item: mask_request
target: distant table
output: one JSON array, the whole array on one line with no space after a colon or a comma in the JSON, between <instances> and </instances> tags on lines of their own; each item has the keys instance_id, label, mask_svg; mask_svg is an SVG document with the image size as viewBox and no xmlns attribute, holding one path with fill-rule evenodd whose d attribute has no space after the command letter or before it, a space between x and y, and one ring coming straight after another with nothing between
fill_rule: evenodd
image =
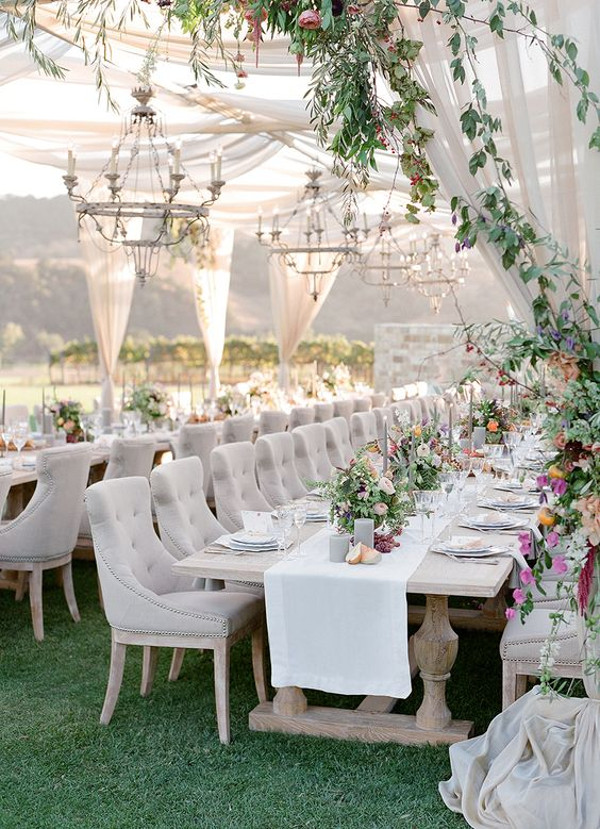
<instances>
[{"instance_id":1,"label":"distant table","mask_svg":"<svg viewBox=\"0 0 600 829\"><path fill-rule=\"evenodd\" d=\"M249 725L252 730L314 735L375 742L395 742L407 744L452 743L468 738L472 730L472 722L453 720L446 702L446 684L458 653L458 637L449 622L448 596L491 598L498 595L513 568L512 557L500 558L496 564L459 562L429 551L407 583L407 593L426 594L426 605L423 621L413 640L415 658L423 685L423 700L416 716L390 714L397 700L386 697L366 697L356 710L309 706L302 690L295 687L279 688L273 702L260 703L250 714ZM173 570L181 575L258 582L264 582L264 572L280 560L278 553L242 554L232 555L200 552L174 564ZM323 525L304 526L314 532ZM390 555L402 555L401 548Z\"/></svg>"}]
</instances>

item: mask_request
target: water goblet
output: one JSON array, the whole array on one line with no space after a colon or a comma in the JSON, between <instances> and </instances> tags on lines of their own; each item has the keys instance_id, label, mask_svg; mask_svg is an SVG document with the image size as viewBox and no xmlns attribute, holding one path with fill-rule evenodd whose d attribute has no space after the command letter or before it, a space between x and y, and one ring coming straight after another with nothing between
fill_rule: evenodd
<instances>
[{"instance_id":1,"label":"water goblet","mask_svg":"<svg viewBox=\"0 0 600 829\"><path fill-rule=\"evenodd\" d=\"M450 472L439 473L439 482L442 490L445 495L445 501L443 509L444 514L448 514L449 510L449 503L450 497L455 485L455 476Z\"/></svg>"},{"instance_id":2,"label":"water goblet","mask_svg":"<svg viewBox=\"0 0 600 829\"><path fill-rule=\"evenodd\" d=\"M142 413L138 410L136 410L131 413L132 415L132 424L133 432L134 436L141 433L142 417Z\"/></svg>"},{"instance_id":3,"label":"water goblet","mask_svg":"<svg viewBox=\"0 0 600 829\"><path fill-rule=\"evenodd\" d=\"M413 497L416 514L420 516L420 536L419 541L424 542L426 538L425 529L425 518L430 513L432 506L432 495L430 490L413 490Z\"/></svg>"},{"instance_id":4,"label":"water goblet","mask_svg":"<svg viewBox=\"0 0 600 829\"><path fill-rule=\"evenodd\" d=\"M289 505L280 505L276 510L278 533L278 550L281 554L285 553L287 546L287 534L294 522L294 518L292 510Z\"/></svg>"},{"instance_id":5,"label":"water goblet","mask_svg":"<svg viewBox=\"0 0 600 829\"><path fill-rule=\"evenodd\" d=\"M474 475L476 483L476 494L479 495L484 483L483 475L485 459L474 456L471 457L470 470Z\"/></svg>"},{"instance_id":6,"label":"water goblet","mask_svg":"<svg viewBox=\"0 0 600 829\"><path fill-rule=\"evenodd\" d=\"M23 423L18 423L13 429L12 440L17 450L17 457L16 466L21 467L21 451L29 439L29 428L27 424Z\"/></svg>"},{"instance_id":7,"label":"water goblet","mask_svg":"<svg viewBox=\"0 0 600 829\"><path fill-rule=\"evenodd\" d=\"M0 424L0 437L2 438L3 444L2 450L0 454L0 457L5 458L6 454L8 451L8 446L10 441L8 438L10 431L10 427L6 424Z\"/></svg>"},{"instance_id":8,"label":"water goblet","mask_svg":"<svg viewBox=\"0 0 600 829\"><path fill-rule=\"evenodd\" d=\"M293 522L296 527L297 532L296 541L296 557L300 557L300 531L306 521L307 515L307 509L305 504L295 504L293 511Z\"/></svg>"}]
</instances>

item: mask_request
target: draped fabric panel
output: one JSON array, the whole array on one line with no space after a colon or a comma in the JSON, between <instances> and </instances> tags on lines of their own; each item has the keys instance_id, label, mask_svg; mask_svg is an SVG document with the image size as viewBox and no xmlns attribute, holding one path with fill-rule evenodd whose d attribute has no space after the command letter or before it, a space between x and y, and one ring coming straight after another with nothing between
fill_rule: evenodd
<instances>
[{"instance_id":1,"label":"draped fabric panel","mask_svg":"<svg viewBox=\"0 0 600 829\"><path fill-rule=\"evenodd\" d=\"M320 293L316 300L308 290L306 278L273 256L269 262L269 273L272 316L279 350L279 383L284 390L289 390L289 364L302 338L320 311L334 283L339 267L335 269L328 275L320 278ZM321 266L325 269L333 262L333 254L321 254ZM299 271L307 267L307 254L301 254L296 257Z\"/></svg>"},{"instance_id":2,"label":"draped fabric panel","mask_svg":"<svg viewBox=\"0 0 600 829\"><path fill-rule=\"evenodd\" d=\"M209 398L214 400L218 395L220 383L219 376L219 368L222 360L226 328L226 318L229 292L231 263L234 238L233 229L211 229L210 241L202 253L207 263L203 268L192 268L193 285L197 318L205 346L210 371Z\"/></svg>"},{"instance_id":3,"label":"draped fabric panel","mask_svg":"<svg viewBox=\"0 0 600 829\"><path fill-rule=\"evenodd\" d=\"M114 411L114 374L128 323L133 296L135 276L127 258L121 249L99 248L85 230L82 228L81 240L90 305L98 349L102 381L101 400L101 408Z\"/></svg>"}]
</instances>

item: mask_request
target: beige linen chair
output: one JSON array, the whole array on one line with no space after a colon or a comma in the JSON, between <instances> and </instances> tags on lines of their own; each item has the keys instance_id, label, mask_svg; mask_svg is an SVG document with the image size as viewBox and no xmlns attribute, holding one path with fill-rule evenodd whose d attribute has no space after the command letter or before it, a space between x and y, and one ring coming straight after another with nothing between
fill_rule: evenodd
<instances>
[{"instance_id":1,"label":"beige linen chair","mask_svg":"<svg viewBox=\"0 0 600 829\"><path fill-rule=\"evenodd\" d=\"M259 414L258 436L280 433L286 431L288 423L288 414L282 411L264 411Z\"/></svg>"},{"instance_id":2,"label":"beige linen chair","mask_svg":"<svg viewBox=\"0 0 600 829\"><path fill-rule=\"evenodd\" d=\"M71 554L76 543L80 517L80 508L89 473L91 450L87 444L43 450L37 457L37 485L31 501L17 518L0 527L0 569L19 571L19 586L16 598L22 598L27 578L35 640L42 641L44 637L42 590L43 571L50 569L60 569L62 576L64 593L72 618L78 622L80 618L73 587Z\"/></svg>"},{"instance_id":3,"label":"beige linen chair","mask_svg":"<svg viewBox=\"0 0 600 829\"><path fill-rule=\"evenodd\" d=\"M4 468L0 468L0 518L1 518L12 482L12 467L6 467Z\"/></svg>"},{"instance_id":4,"label":"beige linen chair","mask_svg":"<svg viewBox=\"0 0 600 829\"><path fill-rule=\"evenodd\" d=\"M502 660L502 709L506 708L526 692L527 676L536 674L539 669L541 648L548 638L551 628L549 614L553 609L536 604L535 609L521 622L518 615L508 621L502 636L500 647L500 653ZM553 676L569 678L581 678L583 655L578 635L575 614L570 611L565 611L565 624L561 624L554 640L560 646L552 670Z\"/></svg>"},{"instance_id":5,"label":"beige linen chair","mask_svg":"<svg viewBox=\"0 0 600 829\"><path fill-rule=\"evenodd\" d=\"M387 423L387 428L388 430L394 426L395 422L393 409L389 408L375 408L371 410L375 418L376 426L376 433L379 438L383 437L384 429L384 419Z\"/></svg>"},{"instance_id":6,"label":"beige linen chair","mask_svg":"<svg viewBox=\"0 0 600 829\"><path fill-rule=\"evenodd\" d=\"M327 451L326 436L326 424L315 424L298 427L293 433L295 466L301 479L305 482L320 481L328 481L331 477L333 470Z\"/></svg>"},{"instance_id":7,"label":"beige linen chair","mask_svg":"<svg viewBox=\"0 0 600 829\"><path fill-rule=\"evenodd\" d=\"M211 455L211 465L213 477L216 508L218 520L228 532L234 532L243 528L241 510L271 511L272 507L258 488L255 472L255 455L253 443L241 442L215 448Z\"/></svg>"},{"instance_id":8,"label":"beige linen chair","mask_svg":"<svg viewBox=\"0 0 600 829\"><path fill-rule=\"evenodd\" d=\"M321 423L325 422L333 418L334 414L334 408L332 403L316 402L313 407L315 414L314 422Z\"/></svg>"},{"instance_id":9,"label":"beige linen chair","mask_svg":"<svg viewBox=\"0 0 600 829\"><path fill-rule=\"evenodd\" d=\"M385 393L375 393L370 396L372 407L372 409L385 407L386 403L386 397L387 397Z\"/></svg>"},{"instance_id":10,"label":"beige linen chair","mask_svg":"<svg viewBox=\"0 0 600 829\"><path fill-rule=\"evenodd\" d=\"M214 423L206 423L202 424L186 424L181 427L177 440L173 442L174 456L176 460L192 457L199 457L204 472L203 485L204 495L209 499L213 499L213 490L210 466L210 453L218 444L217 429Z\"/></svg>"},{"instance_id":11,"label":"beige linen chair","mask_svg":"<svg viewBox=\"0 0 600 829\"><path fill-rule=\"evenodd\" d=\"M415 407L411 401L406 400L393 403L390 407L395 413L395 418L401 422L404 417L407 417L409 422L413 424L421 421L421 412L419 404Z\"/></svg>"},{"instance_id":12,"label":"beige linen chair","mask_svg":"<svg viewBox=\"0 0 600 829\"><path fill-rule=\"evenodd\" d=\"M353 398L353 413L362 413L371 411L372 405L370 397L365 397L361 398Z\"/></svg>"},{"instance_id":13,"label":"beige linen chair","mask_svg":"<svg viewBox=\"0 0 600 829\"><path fill-rule=\"evenodd\" d=\"M305 407L294 407L290 410L289 421L289 430L292 431L298 427L314 423L315 419L315 409L311 406L307 406Z\"/></svg>"},{"instance_id":14,"label":"beige linen chair","mask_svg":"<svg viewBox=\"0 0 600 829\"><path fill-rule=\"evenodd\" d=\"M333 400L334 413L334 417L344 417L349 427L351 415L354 413L354 403L352 399Z\"/></svg>"},{"instance_id":15,"label":"beige linen chair","mask_svg":"<svg viewBox=\"0 0 600 829\"><path fill-rule=\"evenodd\" d=\"M352 446L356 450L377 439L377 431L375 415L371 412L355 412L351 417L351 427L350 425Z\"/></svg>"},{"instance_id":16,"label":"beige linen chair","mask_svg":"<svg viewBox=\"0 0 600 829\"><path fill-rule=\"evenodd\" d=\"M221 742L230 742L229 703L229 679L230 649L234 643L251 633L254 675L259 701L266 701L267 695L264 674L264 603L260 598L243 592L205 591L194 589L192 580L174 575L172 569L175 561L156 535L153 528L149 482L144 478L127 478L100 482L87 489L86 501L92 532L107 621L111 627L111 662L107 691L100 719L103 724L110 723L117 701L122 681L127 645L138 645L144 648L141 694L146 697L151 690L156 670L159 646L180 649L209 649L214 651L214 675L218 729ZM176 679L180 662L174 661L169 678Z\"/></svg>"},{"instance_id":17,"label":"beige linen chair","mask_svg":"<svg viewBox=\"0 0 600 829\"><path fill-rule=\"evenodd\" d=\"M254 433L254 418L252 414L227 418L223 423L221 439L221 444L228 444L240 442L252 441Z\"/></svg>"},{"instance_id":18,"label":"beige linen chair","mask_svg":"<svg viewBox=\"0 0 600 829\"><path fill-rule=\"evenodd\" d=\"M336 417L325 423L326 446L330 462L332 466L338 469L346 468L354 456L354 452L350 442L348 422L342 417Z\"/></svg>"},{"instance_id":19,"label":"beige linen chair","mask_svg":"<svg viewBox=\"0 0 600 829\"><path fill-rule=\"evenodd\" d=\"M305 497L308 493L299 476L294 461L294 440L291 433L281 433L260 437L255 444L256 469L260 491L274 508L292 500Z\"/></svg>"},{"instance_id":20,"label":"beige linen chair","mask_svg":"<svg viewBox=\"0 0 600 829\"><path fill-rule=\"evenodd\" d=\"M135 439L117 438L111 443L108 463L102 480L109 480L135 476L149 478L152 468L156 451L156 445L154 439L145 437ZM83 503L77 545L81 547L91 547L91 532L86 509Z\"/></svg>"}]
</instances>

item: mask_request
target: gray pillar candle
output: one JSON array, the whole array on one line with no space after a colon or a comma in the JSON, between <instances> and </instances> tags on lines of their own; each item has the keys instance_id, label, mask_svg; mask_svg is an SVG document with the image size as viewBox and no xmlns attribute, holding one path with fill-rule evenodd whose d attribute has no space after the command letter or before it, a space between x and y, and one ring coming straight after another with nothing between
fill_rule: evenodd
<instances>
[{"instance_id":1,"label":"gray pillar candle","mask_svg":"<svg viewBox=\"0 0 600 829\"><path fill-rule=\"evenodd\" d=\"M354 544L362 543L372 548L374 544L374 519L362 518L354 520Z\"/></svg>"},{"instance_id":2,"label":"gray pillar candle","mask_svg":"<svg viewBox=\"0 0 600 829\"><path fill-rule=\"evenodd\" d=\"M340 563L345 561L350 545L350 535L347 533L340 534L336 533L331 535L329 541L329 558L331 562Z\"/></svg>"}]
</instances>

